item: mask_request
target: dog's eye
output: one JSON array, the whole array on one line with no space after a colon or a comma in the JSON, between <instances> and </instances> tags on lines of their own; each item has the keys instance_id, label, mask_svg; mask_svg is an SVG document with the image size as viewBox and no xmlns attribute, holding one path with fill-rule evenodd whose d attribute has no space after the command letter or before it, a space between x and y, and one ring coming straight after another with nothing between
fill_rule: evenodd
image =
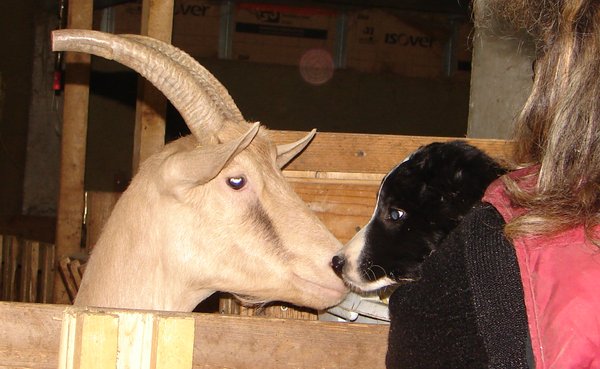
<instances>
[{"instance_id":1,"label":"dog's eye","mask_svg":"<svg viewBox=\"0 0 600 369\"><path fill-rule=\"evenodd\" d=\"M395 208L391 208L389 211L389 219L391 219L393 221L397 221L404 217L405 213L403 210Z\"/></svg>"}]
</instances>

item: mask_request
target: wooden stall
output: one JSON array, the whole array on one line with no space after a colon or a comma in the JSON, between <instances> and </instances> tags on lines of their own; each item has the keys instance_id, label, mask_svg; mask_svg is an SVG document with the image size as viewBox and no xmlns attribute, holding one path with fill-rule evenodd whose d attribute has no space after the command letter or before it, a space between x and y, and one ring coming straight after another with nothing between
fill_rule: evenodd
<instances>
[{"instance_id":1,"label":"wooden stall","mask_svg":"<svg viewBox=\"0 0 600 369\"><path fill-rule=\"evenodd\" d=\"M192 358L187 368L341 368L345 369L384 368L388 326L317 321L314 312L290 309L283 314L281 307L274 307L274 311L263 313L263 317L249 317L240 315L257 315L255 310L242 309L230 300L222 302L220 314L171 314L163 312L148 312L151 317L138 323L152 325L156 316L181 316L194 321ZM309 147L283 171L299 195L329 228L340 241L345 242L370 218L381 178L408 154L420 146L433 141L446 141L456 138L332 133L319 133ZM77 358L81 351L78 347L88 341L95 342L97 349L105 344L116 345L118 341L97 337L95 329L78 331L70 346L61 345L61 328L63 320L72 318L73 311L66 305L4 303L0 304L0 367L17 368L57 368L59 356L72 353L70 368L79 368ZM511 142L499 140L467 140L500 160L506 159L511 149ZM305 133L290 131L271 131L272 137L277 142L290 142L299 138ZM96 309L82 309L95 320L114 313ZM104 194L99 197L111 204L116 200L114 195ZM153 346L145 352L153 359L157 354L158 346ZM97 217L102 218L107 213L104 206L96 204L101 210ZM26 278L25 274L13 273L14 278ZM5 256L14 248L8 247ZM282 316L295 319L272 318Z\"/></svg>"},{"instance_id":2,"label":"wooden stall","mask_svg":"<svg viewBox=\"0 0 600 369\"><path fill-rule=\"evenodd\" d=\"M56 246L27 243L8 237L2 242L2 297L6 300L49 302L53 276L57 305L0 302L0 368L7 368L168 368L178 369L189 368L321 368L334 369L385 368L388 326L316 321L315 313L300 310L296 313L281 314L291 319L265 317L249 317L240 315L258 315L251 311L242 312L239 306L227 299L221 302L220 314L183 314L163 312L139 312L86 308L74 308L66 304L74 296L82 270L67 258L81 253L82 211L84 207L83 175L85 143L79 138L86 135L87 93L85 85L68 85L65 94L64 142L62 151L60 204L58 216ZM435 141L447 141L455 138L335 133L320 132L301 155L285 168L284 174L299 195L342 243L347 241L370 219L381 179L393 167L419 146ZM144 105L140 102L134 158L134 166L162 146L163 119L144 111ZM89 199L87 239L93 242L118 194L92 194ZM501 161L509 156L511 144L505 140L467 140ZM91 0L78 0L70 3L71 11L86 15L84 19L70 18L70 27L90 28ZM146 18L144 27L167 41L171 35L164 30L172 25L162 17L160 21ZM270 131L276 143L292 142L303 136L305 132L285 131ZM153 1L144 1L145 17L171 14L152 7ZM178 358L162 359L163 347L183 353ZM138 329L147 347L132 349ZM164 334L161 323L170 319L178 322ZM146 98L154 93L145 84L142 89ZM84 75L90 59L83 57ZM56 265L66 272L59 274L52 269ZM133 322L127 323L128 316L134 316Z\"/></svg>"}]
</instances>

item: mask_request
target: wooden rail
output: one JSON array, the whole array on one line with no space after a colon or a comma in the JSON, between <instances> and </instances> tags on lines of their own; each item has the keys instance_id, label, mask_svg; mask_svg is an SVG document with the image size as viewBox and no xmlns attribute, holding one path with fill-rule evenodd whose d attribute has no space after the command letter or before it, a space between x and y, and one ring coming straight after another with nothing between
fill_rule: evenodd
<instances>
[{"instance_id":1,"label":"wooden rail","mask_svg":"<svg viewBox=\"0 0 600 369\"><path fill-rule=\"evenodd\" d=\"M249 317L232 316L216 314L189 314L158 312L149 312L154 315L193 318L195 327L192 368L213 369L229 368L244 369L290 369L294 368L347 369L383 369L387 343L388 326L382 325L373 325ZM13 303L0 302L0 368L56 369L59 361L61 329L65 312L70 306L39 304ZM115 315L118 310L96 309L86 309L90 315Z\"/></svg>"},{"instance_id":2,"label":"wooden rail","mask_svg":"<svg viewBox=\"0 0 600 369\"><path fill-rule=\"evenodd\" d=\"M299 171L331 172L350 173L386 173L398 163L420 146L433 142L442 142L465 138L424 136L388 135L318 132L316 137L303 152L285 169ZM479 148L498 160L505 161L510 157L512 146L511 141L490 139L465 139L466 141ZM304 136L306 132L286 131L271 131L271 136L276 143L292 142Z\"/></svg>"}]
</instances>

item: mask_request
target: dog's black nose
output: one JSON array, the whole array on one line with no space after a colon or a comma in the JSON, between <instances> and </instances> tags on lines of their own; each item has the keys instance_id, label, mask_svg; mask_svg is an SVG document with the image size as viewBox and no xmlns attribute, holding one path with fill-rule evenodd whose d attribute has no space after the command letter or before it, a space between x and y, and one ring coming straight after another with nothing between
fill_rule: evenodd
<instances>
[{"instance_id":1,"label":"dog's black nose","mask_svg":"<svg viewBox=\"0 0 600 369\"><path fill-rule=\"evenodd\" d=\"M336 274L341 277L343 268L345 263L345 259L341 256L337 255L333 257L331 262L331 266Z\"/></svg>"}]
</instances>

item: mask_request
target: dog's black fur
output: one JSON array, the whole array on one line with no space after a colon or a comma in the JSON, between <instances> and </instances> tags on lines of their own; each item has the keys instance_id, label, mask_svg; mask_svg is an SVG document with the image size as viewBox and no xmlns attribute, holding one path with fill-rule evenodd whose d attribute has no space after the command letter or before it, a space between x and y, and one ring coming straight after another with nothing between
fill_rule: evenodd
<instances>
[{"instance_id":1,"label":"dog's black fur","mask_svg":"<svg viewBox=\"0 0 600 369\"><path fill-rule=\"evenodd\" d=\"M505 172L499 164L480 150L461 140L442 143L432 143L417 150L406 160L393 169L383 180L379 191L376 209L371 220L361 231L362 235L354 238L332 262L333 267L351 286L364 291L374 290L398 282L419 279L423 261L459 223L464 216L481 197L489 184Z\"/></svg>"}]
</instances>

